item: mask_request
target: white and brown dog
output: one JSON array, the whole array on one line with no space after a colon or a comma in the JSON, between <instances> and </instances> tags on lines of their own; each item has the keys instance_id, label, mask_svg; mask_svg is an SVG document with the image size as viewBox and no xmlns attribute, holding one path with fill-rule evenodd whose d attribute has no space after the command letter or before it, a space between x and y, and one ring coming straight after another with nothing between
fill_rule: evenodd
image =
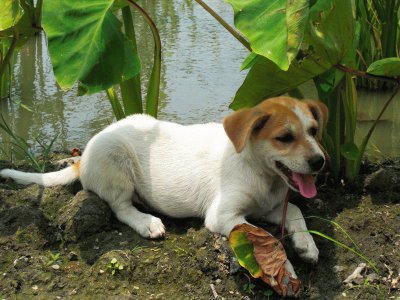
<instances>
[{"instance_id":1,"label":"white and brown dog","mask_svg":"<svg viewBox=\"0 0 400 300\"><path fill-rule=\"evenodd\" d=\"M226 117L222 124L214 123L184 126L174 123L158 120L146 115L133 115L111 125L93 137L89 142L81 158L80 163L59 171L45 174L27 173L9 169L0 170L1 177L10 178L22 184L36 183L43 186L66 185L80 178L84 189L93 191L108 203L119 220L127 224L144 237L157 238L165 234L164 225L159 218L141 212L134 207L135 201L143 201L155 211L175 218L192 217L203 217L208 230L228 236L235 225L247 222L245 218L265 216L268 221L277 224L281 222L284 201L288 188L298 191L305 197L309 198L317 195L312 175L323 168L326 159L318 143L328 114L326 106L318 101L300 101L285 96L267 100L252 108L242 109ZM291 236L296 250L304 260L315 263L318 259L318 250L310 234L306 232L307 228L303 217L297 205L288 204L286 228Z\"/></svg>"}]
</instances>

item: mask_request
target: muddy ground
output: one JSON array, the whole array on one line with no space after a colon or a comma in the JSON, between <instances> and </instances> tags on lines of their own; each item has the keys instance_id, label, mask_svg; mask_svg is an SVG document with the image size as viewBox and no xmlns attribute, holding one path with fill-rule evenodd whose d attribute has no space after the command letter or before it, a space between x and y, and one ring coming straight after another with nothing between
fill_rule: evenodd
<instances>
[{"instance_id":1,"label":"muddy ground","mask_svg":"<svg viewBox=\"0 0 400 300\"><path fill-rule=\"evenodd\" d=\"M67 187L41 188L35 185L25 187L8 180L1 180L0 185L0 299L215 299L216 294L218 299L281 299L262 282L250 278L247 272L235 263L226 239L207 231L199 219L171 219L161 216L167 229L167 236L160 240L147 240L140 237L127 226L117 221L105 203L95 195L82 191L79 183ZM293 195L291 201L301 207L305 216L317 216L337 222L350 236L361 252L376 265L376 271L370 266L363 270L358 278L347 284L342 282L364 261L361 257L323 238L314 236L321 255L318 264L314 266L303 262L294 253L289 240L285 240L286 251L302 281L300 299L400 299L400 160L389 160L378 165L368 164L362 168L362 176L354 183L335 183L327 176L319 178L318 199L306 200ZM355 248L351 241L337 228L330 223L316 218L307 218L308 229L318 231L347 245ZM252 222L277 235L280 229L261 220ZM10 167L8 162L0 162L0 168ZM19 165L18 169L29 170L26 165Z\"/></svg>"}]
</instances>

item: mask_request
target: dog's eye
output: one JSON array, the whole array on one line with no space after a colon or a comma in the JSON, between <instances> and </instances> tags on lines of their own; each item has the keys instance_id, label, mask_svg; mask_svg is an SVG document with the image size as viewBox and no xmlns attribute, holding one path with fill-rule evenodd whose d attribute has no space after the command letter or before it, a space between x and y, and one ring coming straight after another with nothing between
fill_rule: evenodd
<instances>
[{"instance_id":1,"label":"dog's eye","mask_svg":"<svg viewBox=\"0 0 400 300\"><path fill-rule=\"evenodd\" d=\"M283 143L292 143L290 142L294 141L294 136L290 133L285 133L287 134L274 138L277 140Z\"/></svg>"},{"instance_id":2,"label":"dog's eye","mask_svg":"<svg viewBox=\"0 0 400 300\"><path fill-rule=\"evenodd\" d=\"M316 136L318 132L318 128L316 127L311 127L308 131L308 133L312 135L312 136Z\"/></svg>"},{"instance_id":3,"label":"dog's eye","mask_svg":"<svg viewBox=\"0 0 400 300\"><path fill-rule=\"evenodd\" d=\"M318 131L316 127L311 127L309 130L309 134L314 137L316 136Z\"/></svg>"}]
</instances>

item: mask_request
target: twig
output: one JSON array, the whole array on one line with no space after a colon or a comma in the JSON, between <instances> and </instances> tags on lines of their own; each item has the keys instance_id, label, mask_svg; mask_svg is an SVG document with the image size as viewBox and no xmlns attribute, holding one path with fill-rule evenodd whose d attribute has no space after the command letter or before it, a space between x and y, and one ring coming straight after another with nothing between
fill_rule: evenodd
<instances>
[{"instance_id":1,"label":"twig","mask_svg":"<svg viewBox=\"0 0 400 300\"><path fill-rule=\"evenodd\" d=\"M351 284L353 281L353 280L362 278L361 272L368 266L364 263L360 263L350 276L347 277L343 282L347 284Z\"/></svg>"},{"instance_id":2,"label":"twig","mask_svg":"<svg viewBox=\"0 0 400 300\"><path fill-rule=\"evenodd\" d=\"M250 51L252 51L251 48L250 43L242 36L232 27L224 20L212 9L205 3L201 0L194 0L199 4L211 15L227 30L244 46Z\"/></svg>"},{"instance_id":3,"label":"twig","mask_svg":"<svg viewBox=\"0 0 400 300\"><path fill-rule=\"evenodd\" d=\"M370 74L369 73L348 67L341 64L336 64L335 67L340 70L344 72L348 73L361 77L372 79L387 81L397 83L399 83L400 80L392 77L382 76L381 76Z\"/></svg>"},{"instance_id":4,"label":"twig","mask_svg":"<svg viewBox=\"0 0 400 300\"><path fill-rule=\"evenodd\" d=\"M215 300L216 299L218 298L218 295L215 289L214 284L210 284L211 289Z\"/></svg>"}]
</instances>

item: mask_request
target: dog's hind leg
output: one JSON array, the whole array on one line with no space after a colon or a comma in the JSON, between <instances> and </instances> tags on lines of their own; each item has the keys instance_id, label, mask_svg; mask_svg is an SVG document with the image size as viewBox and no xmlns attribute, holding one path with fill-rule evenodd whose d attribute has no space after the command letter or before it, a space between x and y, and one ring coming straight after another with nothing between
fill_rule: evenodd
<instances>
[{"instance_id":1,"label":"dog's hind leg","mask_svg":"<svg viewBox=\"0 0 400 300\"><path fill-rule=\"evenodd\" d=\"M161 237L165 235L165 227L160 219L149 214L143 213L136 209L132 204L132 200L133 190L125 191L127 190L118 192L114 191L113 199L105 199L109 204L119 221L120 221L128 225L132 228L142 236L148 238L157 238Z\"/></svg>"},{"instance_id":2,"label":"dog's hind leg","mask_svg":"<svg viewBox=\"0 0 400 300\"><path fill-rule=\"evenodd\" d=\"M165 235L165 227L160 219L149 214L142 213L133 206L132 202L135 189L135 177L132 170L127 163L120 158L113 157L112 162L106 160L111 158L109 157L106 159L101 158L96 160L91 156L90 167L82 168L81 177L81 181L84 189L90 190L94 192L101 198L107 202L112 210L115 214L118 220L128 225L143 237L150 238L158 238ZM102 164L95 163L102 160ZM120 155L122 158L127 156Z\"/></svg>"}]
</instances>

